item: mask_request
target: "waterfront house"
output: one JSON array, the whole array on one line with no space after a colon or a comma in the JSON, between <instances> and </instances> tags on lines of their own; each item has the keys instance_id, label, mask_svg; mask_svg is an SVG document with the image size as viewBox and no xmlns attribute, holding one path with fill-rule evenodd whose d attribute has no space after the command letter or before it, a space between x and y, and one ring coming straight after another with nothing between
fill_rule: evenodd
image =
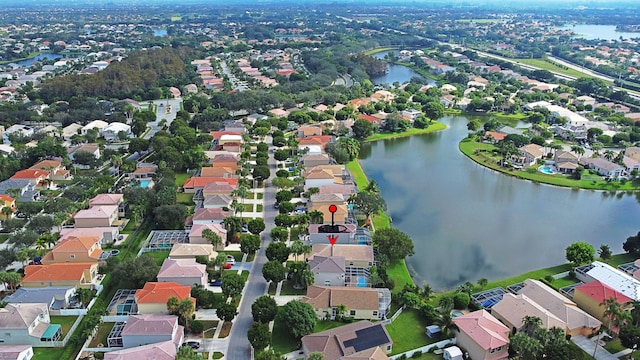
<instances>
[{"instance_id":1,"label":"waterfront house","mask_svg":"<svg viewBox=\"0 0 640 360\"><path fill-rule=\"evenodd\" d=\"M50 317L47 304L41 303L26 304L7 304L4 308L0 308L0 339L2 344L9 345L21 345L46 346L61 339L62 334L61 325L51 323Z\"/></svg>"},{"instance_id":2,"label":"waterfront house","mask_svg":"<svg viewBox=\"0 0 640 360\"><path fill-rule=\"evenodd\" d=\"M615 299L615 300L623 311L631 308L632 299L622 293L603 283L598 280L577 286L574 291L573 300L579 307L594 317L606 324L610 320L605 314L606 309L604 305L605 300L610 299Z\"/></svg>"},{"instance_id":3,"label":"waterfront house","mask_svg":"<svg viewBox=\"0 0 640 360\"><path fill-rule=\"evenodd\" d=\"M555 165L558 171L564 174L570 174L576 171L578 167L578 158L573 154L569 152L565 151L556 151L554 157Z\"/></svg>"},{"instance_id":4,"label":"waterfront house","mask_svg":"<svg viewBox=\"0 0 640 360\"><path fill-rule=\"evenodd\" d=\"M167 306L167 302L169 298L174 297L178 298L178 300L191 299L195 306L195 299L190 296L191 286L186 286L173 282L147 282L142 289L137 290L134 297L140 314L164 314L168 313Z\"/></svg>"},{"instance_id":5,"label":"waterfront house","mask_svg":"<svg viewBox=\"0 0 640 360\"><path fill-rule=\"evenodd\" d=\"M580 159L580 163L584 165L587 168L591 169L595 169L599 175L603 176L610 179L616 179L626 175L626 170L625 166L620 165L603 158L594 158L584 157Z\"/></svg>"},{"instance_id":6,"label":"waterfront house","mask_svg":"<svg viewBox=\"0 0 640 360\"><path fill-rule=\"evenodd\" d=\"M354 359L361 359L366 355L365 359L370 359L372 355L376 359L382 358L374 353L381 351L386 354L391 353L393 343L384 325L379 322L375 323L365 320L345 325L305 336L301 339L303 353L308 354L315 352L319 352L323 354L325 360Z\"/></svg>"},{"instance_id":7,"label":"waterfront house","mask_svg":"<svg viewBox=\"0 0 640 360\"><path fill-rule=\"evenodd\" d=\"M333 256L323 257L325 256L315 256L309 263L309 269L314 275L314 285L333 286L345 286L345 266L344 264L345 260L343 257Z\"/></svg>"},{"instance_id":8,"label":"waterfront house","mask_svg":"<svg viewBox=\"0 0 640 360\"><path fill-rule=\"evenodd\" d=\"M524 326L523 320L524 316L537 317L541 319L541 327L545 329L550 329L556 327L566 331L566 323L546 309L525 295L515 295L511 293L506 293L500 301L491 308L492 315L508 327L514 333L522 330Z\"/></svg>"},{"instance_id":9,"label":"waterfront house","mask_svg":"<svg viewBox=\"0 0 640 360\"><path fill-rule=\"evenodd\" d=\"M304 164L305 168L309 168L321 165L328 165L332 162L331 161L330 157L326 154L306 154L302 159L302 163Z\"/></svg>"},{"instance_id":10,"label":"waterfront house","mask_svg":"<svg viewBox=\"0 0 640 360\"><path fill-rule=\"evenodd\" d=\"M640 280L637 279L605 263L595 261L587 266L576 268L576 277L582 282L587 283L597 280L630 298L637 301L640 300Z\"/></svg>"},{"instance_id":11,"label":"waterfront house","mask_svg":"<svg viewBox=\"0 0 640 360\"><path fill-rule=\"evenodd\" d=\"M336 319L338 307L342 305L346 306L346 312L343 316L355 319L380 320L385 318L390 309L391 295L389 290L384 288L368 288L324 286L311 285L307 289L307 295L300 300L307 303L313 307L319 319Z\"/></svg>"},{"instance_id":12,"label":"waterfront house","mask_svg":"<svg viewBox=\"0 0 640 360\"><path fill-rule=\"evenodd\" d=\"M541 159L544 155L543 151L541 146L536 144L529 144L519 148L519 155L513 155L511 159L512 159L513 164L522 167L527 167L531 166L535 164L537 160Z\"/></svg>"},{"instance_id":13,"label":"waterfront house","mask_svg":"<svg viewBox=\"0 0 640 360\"><path fill-rule=\"evenodd\" d=\"M205 286L208 282L208 275L206 269L206 265L197 263L194 258L186 259L175 259L167 258L164 261L158 273L157 278L158 282L174 282L183 285L192 287L195 284Z\"/></svg>"},{"instance_id":14,"label":"waterfront house","mask_svg":"<svg viewBox=\"0 0 640 360\"><path fill-rule=\"evenodd\" d=\"M455 332L457 345L468 353L471 359L478 360L495 360L508 359L509 335L509 329L487 311L483 309L454 318L453 321L458 328Z\"/></svg>"}]
</instances>

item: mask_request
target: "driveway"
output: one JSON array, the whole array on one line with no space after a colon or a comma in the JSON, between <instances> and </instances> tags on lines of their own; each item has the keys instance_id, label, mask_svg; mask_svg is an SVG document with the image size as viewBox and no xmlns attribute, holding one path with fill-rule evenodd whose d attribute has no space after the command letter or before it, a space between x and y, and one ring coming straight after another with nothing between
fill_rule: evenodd
<instances>
[{"instance_id":1,"label":"driveway","mask_svg":"<svg viewBox=\"0 0 640 360\"><path fill-rule=\"evenodd\" d=\"M618 358L607 351L601 346L599 344L596 349L596 344L594 340L585 337L581 335L571 337L571 341L577 345L584 351L592 356L597 360L617 360ZM594 348L595 350L595 357L594 354Z\"/></svg>"}]
</instances>

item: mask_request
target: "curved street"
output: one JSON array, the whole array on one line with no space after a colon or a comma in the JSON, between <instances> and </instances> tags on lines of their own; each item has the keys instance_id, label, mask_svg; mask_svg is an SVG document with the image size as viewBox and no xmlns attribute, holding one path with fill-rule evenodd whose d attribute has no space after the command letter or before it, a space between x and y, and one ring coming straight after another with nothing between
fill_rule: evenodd
<instances>
[{"instance_id":1,"label":"curved street","mask_svg":"<svg viewBox=\"0 0 640 360\"><path fill-rule=\"evenodd\" d=\"M245 286L241 302L229 337L228 348L225 354L225 359L236 360L244 360L252 358L251 353L251 347L247 338L247 333L253 321L251 310L251 306L256 299L261 296L267 294L268 285L262 276L262 267L267 261L265 251L268 243L271 239L270 234L271 229L275 226L274 219L277 214L277 210L272 206L275 202L275 197L276 189L271 186L271 181L275 176L277 169L276 162L273 156L272 147L270 144L268 164L271 172L270 177L265 183L265 188L263 200L264 219L266 227L261 236L262 242L261 246L255 257L248 280ZM271 137L266 137L265 142L271 144Z\"/></svg>"}]
</instances>

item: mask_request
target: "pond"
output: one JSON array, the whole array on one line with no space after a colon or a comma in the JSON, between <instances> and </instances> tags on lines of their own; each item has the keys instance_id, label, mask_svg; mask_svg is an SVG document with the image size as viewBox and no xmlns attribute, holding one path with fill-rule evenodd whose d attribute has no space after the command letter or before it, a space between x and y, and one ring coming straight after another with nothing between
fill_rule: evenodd
<instances>
[{"instance_id":1,"label":"pond","mask_svg":"<svg viewBox=\"0 0 640 360\"><path fill-rule=\"evenodd\" d=\"M408 67L402 65L392 64L388 64L388 72L384 75L372 78L371 79L372 83L380 85L391 85L395 82L402 84L406 82L409 82L412 78L417 77L421 78L424 77L412 69ZM385 51L383 52L376 53L371 56L379 59L383 59L390 51ZM431 79L427 79L427 83L434 85L436 83ZM399 55L399 52L393 52L397 55Z\"/></svg>"},{"instance_id":2,"label":"pond","mask_svg":"<svg viewBox=\"0 0 640 360\"><path fill-rule=\"evenodd\" d=\"M533 270L565 263L565 248L575 241L587 241L597 249L602 244L608 244L615 254L623 251L621 245L627 237L636 234L640 228L640 208L636 196L620 193L575 190L538 184L503 175L481 166L464 156L458 149L458 142L467 135L467 117L448 117L441 120L448 125L448 129L441 132L412 137L365 143L361 152L361 164L368 178L377 182L388 205L388 212L393 220L393 225L411 236L415 246L415 255L409 258L407 264L418 285L427 282L436 289L449 289L467 281L475 282L481 278L495 280L516 275Z\"/></svg>"},{"instance_id":3,"label":"pond","mask_svg":"<svg viewBox=\"0 0 640 360\"><path fill-rule=\"evenodd\" d=\"M618 32L615 25L604 25L582 24L578 24L574 25L568 25L560 29L572 29L577 36L578 37L588 40L594 40L598 39L607 40L619 40L621 36L623 39L640 38L640 33L636 32Z\"/></svg>"},{"instance_id":4,"label":"pond","mask_svg":"<svg viewBox=\"0 0 640 360\"><path fill-rule=\"evenodd\" d=\"M63 57L64 56L60 54L46 53L41 53L43 54L39 54L34 57L14 62L17 64L21 66L27 67L31 65L33 63L37 61L46 60L53 60L58 59Z\"/></svg>"},{"instance_id":5,"label":"pond","mask_svg":"<svg viewBox=\"0 0 640 360\"><path fill-rule=\"evenodd\" d=\"M153 35L157 37L162 37L167 36L167 30L165 29L153 29Z\"/></svg>"}]
</instances>

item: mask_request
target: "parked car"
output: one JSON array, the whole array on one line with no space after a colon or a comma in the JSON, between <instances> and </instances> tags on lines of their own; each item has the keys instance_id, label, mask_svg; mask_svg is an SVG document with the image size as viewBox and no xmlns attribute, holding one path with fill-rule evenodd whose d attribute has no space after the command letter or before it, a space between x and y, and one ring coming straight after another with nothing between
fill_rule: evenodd
<instances>
[{"instance_id":1,"label":"parked car","mask_svg":"<svg viewBox=\"0 0 640 360\"><path fill-rule=\"evenodd\" d=\"M116 256L121 252L117 249L113 249L112 251L111 249L111 256Z\"/></svg>"},{"instance_id":2,"label":"parked car","mask_svg":"<svg viewBox=\"0 0 640 360\"><path fill-rule=\"evenodd\" d=\"M200 347L200 342L196 341L187 341L182 344L182 346L187 346L192 348L193 349L199 349Z\"/></svg>"},{"instance_id":3,"label":"parked car","mask_svg":"<svg viewBox=\"0 0 640 360\"><path fill-rule=\"evenodd\" d=\"M221 286L221 281L222 280L219 279L209 282L209 285L212 286Z\"/></svg>"},{"instance_id":4,"label":"parked car","mask_svg":"<svg viewBox=\"0 0 640 360\"><path fill-rule=\"evenodd\" d=\"M242 227L242 231L243 233L247 233L248 231L248 226L247 224L243 224Z\"/></svg>"},{"instance_id":5,"label":"parked car","mask_svg":"<svg viewBox=\"0 0 640 360\"><path fill-rule=\"evenodd\" d=\"M232 264L232 266L236 262L234 257L231 255L227 255L226 258L227 258L227 262L228 264Z\"/></svg>"},{"instance_id":6,"label":"parked car","mask_svg":"<svg viewBox=\"0 0 640 360\"><path fill-rule=\"evenodd\" d=\"M223 269L227 270L232 268L232 264L230 263L226 263L223 267Z\"/></svg>"}]
</instances>

